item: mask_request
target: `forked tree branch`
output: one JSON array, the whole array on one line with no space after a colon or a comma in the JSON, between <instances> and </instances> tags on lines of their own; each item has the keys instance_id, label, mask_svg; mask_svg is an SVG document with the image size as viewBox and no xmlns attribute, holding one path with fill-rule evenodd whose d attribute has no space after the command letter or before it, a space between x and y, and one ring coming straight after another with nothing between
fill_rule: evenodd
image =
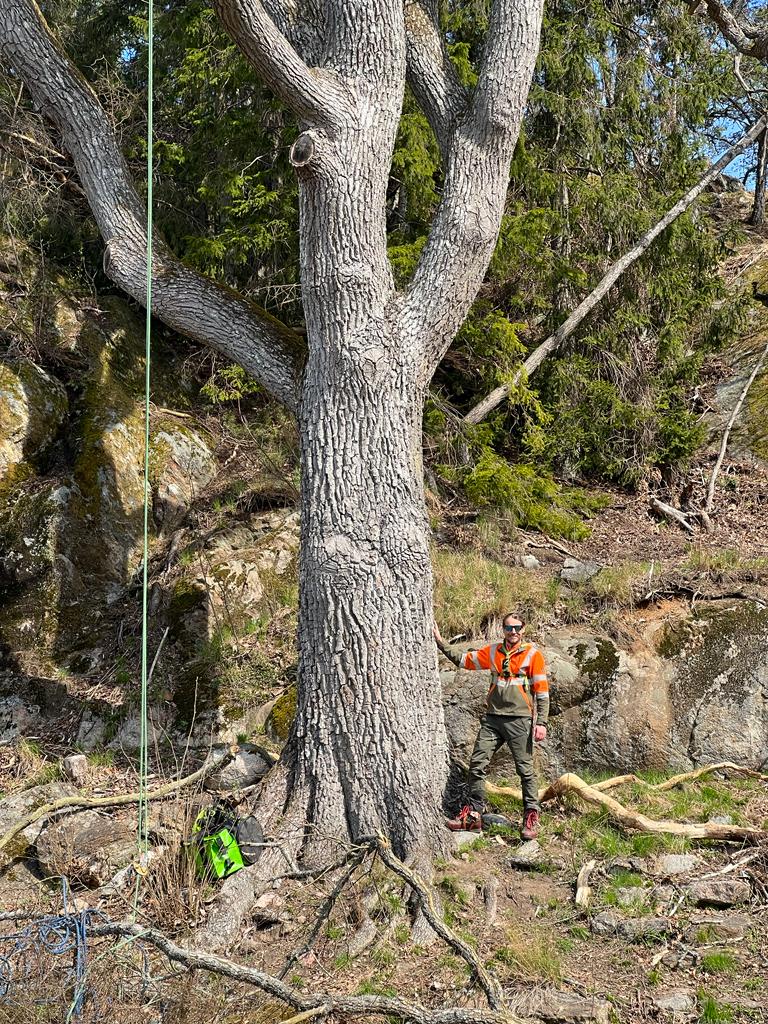
<instances>
[{"instance_id":1,"label":"forked tree branch","mask_svg":"<svg viewBox=\"0 0 768 1024\"><path fill-rule=\"evenodd\" d=\"M0 0L0 57L11 73L23 81L37 105L62 134L63 148L72 156L83 188L106 246L105 270L116 283L141 304L145 303L147 219L111 125L93 90L57 44L34 0ZM183 265L158 239L154 244L152 312L177 331L216 350L243 367L291 410L296 406L298 380L303 363L304 343L291 331L256 305Z\"/></svg>"},{"instance_id":2,"label":"forked tree branch","mask_svg":"<svg viewBox=\"0 0 768 1024\"><path fill-rule=\"evenodd\" d=\"M473 303L491 257L497 239L505 204L510 164L521 125L538 49L543 5L542 0L492 0L485 51L477 83L465 116L457 120L448 147L443 196L433 221L432 228L403 305L400 322L405 335L413 339L421 356L422 383L426 385Z\"/></svg>"},{"instance_id":3,"label":"forked tree branch","mask_svg":"<svg viewBox=\"0 0 768 1024\"><path fill-rule=\"evenodd\" d=\"M287 107L306 123L323 128L332 133L343 118L346 102L342 91L330 75L321 69L309 67L276 25L260 0L214 0L214 6L223 24L261 79Z\"/></svg>"},{"instance_id":4,"label":"forked tree branch","mask_svg":"<svg viewBox=\"0 0 768 1024\"><path fill-rule=\"evenodd\" d=\"M758 28L748 20L737 16L720 0L704 0L696 5L696 10L705 9L710 18L714 21L724 38L738 49L744 55L765 60L768 56L768 30Z\"/></svg>"}]
</instances>

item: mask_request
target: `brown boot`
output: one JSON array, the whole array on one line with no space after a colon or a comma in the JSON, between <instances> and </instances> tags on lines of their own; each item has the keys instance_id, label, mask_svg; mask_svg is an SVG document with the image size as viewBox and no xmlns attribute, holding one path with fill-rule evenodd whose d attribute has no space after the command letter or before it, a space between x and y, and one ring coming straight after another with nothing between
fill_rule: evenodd
<instances>
[{"instance_id":1,"label":"brown boot","mask_svg":"<svg viewBox=\"0 0 768 1024\"><path fill-rule=\"evenodd\" d=\"M449 819L446 823L447 827L453 831L473 831L482 832L482 817L480 813L474 810L467 804L459 813L455 819Z\"/></svg>"},{"instance_id":2,"label":"brown boot","mask_svg":"<svg viewBox=\"0 0 768 1024\"><path fill-rule=\"evenodd\" d=\"M529 809L524 814L523 824L520 833L522 838L527 841L536 839L539 833L540 813L534 809Z\"/></svg>"}]
</instances>

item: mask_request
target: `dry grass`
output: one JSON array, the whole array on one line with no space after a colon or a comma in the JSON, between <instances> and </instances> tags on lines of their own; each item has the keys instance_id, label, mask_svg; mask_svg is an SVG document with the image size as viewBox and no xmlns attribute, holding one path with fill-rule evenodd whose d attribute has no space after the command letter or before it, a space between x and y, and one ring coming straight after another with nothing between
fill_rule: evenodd
<instances>
[{"instance_id":1,"label":"dry grass","mask_svg":"<svg viewBox=\"0 0 768 1024\"><path fill-rule=\"evenodd\" d=\"M436 619L445 637L463 634L476 638L497 635L503 614L511 610L519 610L533 621L548 604L547 588L545 582L531 572L501 564L475 551L457 551L445 548L436 548L432 556L435 585L434 602Z\"/></svg>"}]
</instances>

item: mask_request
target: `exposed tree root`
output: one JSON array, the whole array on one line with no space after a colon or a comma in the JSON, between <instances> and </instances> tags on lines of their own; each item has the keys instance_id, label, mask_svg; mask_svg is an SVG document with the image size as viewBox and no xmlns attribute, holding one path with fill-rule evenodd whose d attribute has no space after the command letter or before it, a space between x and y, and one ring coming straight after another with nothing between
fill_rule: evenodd
<instances>
[{"instance_id":1,"label":"exposed tree root","mask_svg":"<svg viewBox=\"0 0 768 1024\"><path fill-rule=\"evenodd\" d=\"M82 796L67 797L39 806L18 821L0 837L0 852L4 849L12 839L26 828L43 818L67 808L91 808L124 805L138 802L141 795L137 792L112 796L90 798ZM212 760L187 777L163 785L146 794L146 799L151 800L163 799L188 786L202 782L229 763L236 755L238 748L234 745L220 756Z\"/></svg>"},{"instance_id":2,"label":"exposed tree root","mask_svg":"<svg viewBox=\"0 0 768 1024\"><path fill-rule=\"evenodd\" d=\"M89 930L95 936L117 935L147 942L159 949L171 960L193 969L202 969L254 986L299 1012L290 1020L296 1022L324 1018L331 1014L353 1017L366 1017L383 1015L412 1024L524 1024L508 1007L499 981L489 972L473 949L453 932L443 921L437 910L434 895L428 885L393 854L386 840L380 836L362 837L349 852L347 868L320 909L315 925L302 949L291 958L279 977L234 962L216 954L181 947L159 931L128 922L93 924ZM336 901L365 857L371 852L378 856L391 871L404 880L414 893L422 913L436 933L470 966L491 1007L487 1010L466 1008L427 1009L396 997L307 994L292 988L283 981L287 969L309 950Z\"/></svg>"},{"instance_id":3,"label":"exposed tree root","mask_svg":"<svg viewBox=\"0 0 768 1024\"><path fill-rule=\"evenodd\" d=\"M768 840L768 832L758 828L712 823L684 823L668 820L656 820L624 806L603 791L630 781L643 781L627 775L590 786L574 773L566 773L540 792L540 800L549 801L569 793L574 793L586 802L603 808L620 827L627 830L657 834L671 834L693 839L733 840L751 843ZM725 762L715 765L708 766L675 777L657 785L644 784L651 790L662 791L717 770L730 770L768 781L768 776ZM510 787L501 787L488 784L487 788L490 793L520 798L520 792Z\"/></svg>"}]
</instances>

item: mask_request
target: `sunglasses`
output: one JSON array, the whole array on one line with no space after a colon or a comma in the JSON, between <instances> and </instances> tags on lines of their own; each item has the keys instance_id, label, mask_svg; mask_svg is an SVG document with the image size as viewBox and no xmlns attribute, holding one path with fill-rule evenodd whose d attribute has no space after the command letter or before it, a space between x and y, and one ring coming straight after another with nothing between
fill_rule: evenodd
<instances>
[{"instance_id":1,"label":"sunglasses","mask_svg":"<svg viewBox=\"0 0 768 1024\"><path fill-rule=\"evenodd\" d=\"M520 633L524 627L522 624L515 624L509 625L505 624L502 629L507 632L513 632Z\"/></svg>"}]
</instances>

